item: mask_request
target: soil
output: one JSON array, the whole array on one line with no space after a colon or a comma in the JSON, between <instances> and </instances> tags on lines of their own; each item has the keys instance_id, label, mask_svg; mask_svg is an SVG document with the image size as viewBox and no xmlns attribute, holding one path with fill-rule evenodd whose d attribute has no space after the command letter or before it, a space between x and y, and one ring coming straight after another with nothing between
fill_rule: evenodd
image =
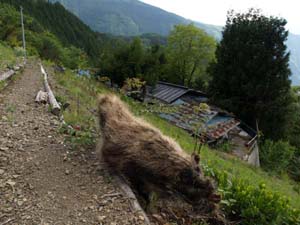
<instances>
[{"instance_id":1,"label":"soil","mask_svg":"<svg viewBox=\"0 0 300 225\"><path fill-rule=\"evenodd\" d=\"M37 61L29 61L21 76L8 86L4 91L0 92L0 225L13 224L28 224L32 225L37 224L43 225L54 224L106 224L110 225L129 224L145 224L143 216L131 211L129 201L116 186L108 174L98 162L97 158L93 152L82 149L78 151L72 151L71 147L64 143L64 136L58 132L60 123L55 116L51 115L47 106L35 104L34 99L38 91L43 89L42 77L39 66Z\"/></svg>"}]
</instances>

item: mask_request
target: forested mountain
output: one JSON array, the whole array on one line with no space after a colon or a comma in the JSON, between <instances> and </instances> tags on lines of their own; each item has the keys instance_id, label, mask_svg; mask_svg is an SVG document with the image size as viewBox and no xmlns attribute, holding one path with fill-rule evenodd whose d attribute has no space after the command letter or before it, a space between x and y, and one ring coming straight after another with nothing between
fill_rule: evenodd
<instances>
[{"instance_id":1,"label":"forested mountain","mask_svg":"<svg viewBox=\"0 0 300 225\"><path fill-rule=\"evenodd\" d=\"M59 3L51 4L46 1L18 0L0 0L0 3L6 3L15 7L19 12L19 7L22 5L24 9L24 14L34 18L36 22L40 24L53 34L66 46L70 46L72 45L78 48L82 49L92 58L96 58L99 54L99 46L100 48L99 36L93 31L76 16L68 11Z\"/></svg>"},{"instance_id":2,"label":"forested mountain","mask_svg":"<svg viewBox=\"0 0 300 225\"><path fill-rule=\"evenodd\" d=\"M179 24L187 24L193 22L184 18L172 13L170 13L159 8L146 4L137 0L56 0L49 0L52 2L59 2L61 3L80 18L94 30L105 33L110 33L116 35L123 35L130 36L139 35L145 33L156 33L162 35L167 35L174 25ZM291 52L291 57L290 66L293 74L292 78L293 84L300 85L300 36L296 35L290 34L288 42L288 47ZM196 26L205 30L209 34L218 39L221 39L221 32L222 28L219 26L209 25L198 22L194 22Z\"/></svg>"},{"instance_id":3,"label":"forested mountain","mask_svg":"<svg viewBox=\"0 0 300 225\"><path fill-rule=\"evenodd\" d=\"M187 24L193 22L191 21L172 13L163 10L136 0L84 0L86 1L78 0L49 0L52 2L60 2L80 18L94 30L105 33L110 33L116 35L123 35L130 36L139 35L145 33L155 33L163 35L167 35L174 25L179 24ZM220 36L220 27L211 25L204 24L199 22L195 22L195 25L205 30L210 34L216 36Z\"/></svg>"}]
</instances>

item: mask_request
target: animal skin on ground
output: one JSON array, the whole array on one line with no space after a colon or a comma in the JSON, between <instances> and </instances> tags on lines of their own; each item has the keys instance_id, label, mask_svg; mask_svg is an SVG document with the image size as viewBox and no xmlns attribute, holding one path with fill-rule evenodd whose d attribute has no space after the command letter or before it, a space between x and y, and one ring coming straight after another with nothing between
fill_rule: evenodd
<instances>
[{"instance_id":1,"label":"animal skin on ground","mask_svg":"<svg viewBox=\"0 0 300 225\"><path fill-rule=\"evenodd\" d=\"M97 150L99 157L115 172L123 176L139 191L143 192L143 184L150 184L158 187L162 190L171 190L181 195L187 201L196 207L202 205L205 200L208 212L214 211L220 200L220 196L215 193L215 189L212 183L209 179L205 178L199 166L200 159L198 155L194 155L190 156L182 150L180 146L172 139L164 135L157 129L140 118L135 117L121 100L115 95L110 94L99 96L98 102L99 124L101 136Z\"/></svg>"}]
</instances>

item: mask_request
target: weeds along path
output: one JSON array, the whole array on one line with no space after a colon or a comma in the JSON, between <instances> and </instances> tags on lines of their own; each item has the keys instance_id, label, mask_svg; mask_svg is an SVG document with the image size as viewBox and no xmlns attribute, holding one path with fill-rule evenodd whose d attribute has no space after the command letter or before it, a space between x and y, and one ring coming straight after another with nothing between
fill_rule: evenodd
<instances>
[{"instance_id":1,"label":"weeds along path","mask_svg":"<svg viewBox=\"0 0 300 225\"><path fill-rule=\"evenodd\" d=\"M44 105L38 105L34 104L34 98L38 90L42 89L42 76L37 61L29 61L21 77L0 93L0 224L45 224L107 224L111 225L136 224L143 224L143 218L131 212L128 199L122 196L119 191L110 181L109 177L101 167L93 153L88 153L83 150L79 152L72 152L69 146L64 144L64 137L57 132L60 125L56 117L52 116Z\"/></svg>"}]
</instances>

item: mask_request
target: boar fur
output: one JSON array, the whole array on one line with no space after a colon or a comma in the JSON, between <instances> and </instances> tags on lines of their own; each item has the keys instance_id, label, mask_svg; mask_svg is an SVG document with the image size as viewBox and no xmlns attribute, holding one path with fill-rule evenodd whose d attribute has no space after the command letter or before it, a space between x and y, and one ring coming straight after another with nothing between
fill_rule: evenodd
<instances>
[{"instance_id":1,"label":"boar fur","mask_svg":"<svg viewBox=\"0 0 300 225\"><path fill-rule=\"evenodd\" d=\"M215 206L220 200L220 196L215 193L215 189L209 179L205 178L199 166L200 159L198 155L192 155L192 157L185 153L177 143L172 139L164 135L158 130L143 120L134 116L127 107L116 95L100 95L98 101L99 125L101 136L97 151L99 156L107 165L110 169L126 178L138 191L143 192L143 187L154 185L158 187L162 190L170 190L179 194L187 201L194 206L203 204L203 200L207 201L209 210L214 210ZM142 185L144 184L152 184L150 185Z\"/></svg>"}]
</instances>

